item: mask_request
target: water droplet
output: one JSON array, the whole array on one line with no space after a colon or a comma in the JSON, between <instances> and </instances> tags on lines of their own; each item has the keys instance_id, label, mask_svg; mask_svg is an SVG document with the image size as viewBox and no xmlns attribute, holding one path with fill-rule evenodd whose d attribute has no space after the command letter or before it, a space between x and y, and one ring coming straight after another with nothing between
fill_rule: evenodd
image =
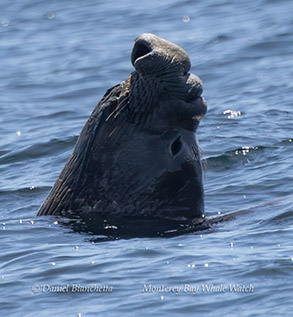
<instances>
[{"instance_id":1,"label":"water droplet","mask_svg":"<svg viewBox=\"0 0 293 317\"><path fill-rule=\"evenodd\" d=\"M282 246L279 244L276 246L279 248Z\"/></svg>"},{"instance_id":2,"label":"water droplet","mask_svg":"<svg viewBox=\"0 0 293 317\"><path fill-rule=\"evenodd\" d=\"M184 245L182 244L178 244L179 247L182 247Z\"/></svg>"},{"instance_id":3,"label":"water droplet","mask_svg":"<svg viewBox=\"0 0 293 317\"><path fill-rule=\"evenodd\" d=\"M243 195L243 198L246 198L246 195Z\"/></svg>"},{"instance_id":4,"label":"water droplet","mask_svg":"<svg viewBox=\"0 0 293 317\"><path fill-rule=\"evenodd\" d=\"M1 224L4 226L7 224L4 222Z\"/></svg>"},{"instance_id":5,"label":"water droplet","mask_svg":"<svg viewBox=\"0 0 293 317\"><path fill-rule=\"evenodd\" d=\"M9 26L9 22L10 23L8 19L3 19L1 23L3 27L5 27Z\"/></svg>"},{"instance_id":6,"label":"water droplet","mask_svg":"<svg viewBox=\"0 0 293 317\"><path fill-rule=\"evenodd\" d=\"M253 245L252 247L251 245L250 249L254 249Z\"/></svg>"},{"instance_id":7,"label":"water droplet","mask_svg":"<svg viewBox=\"0 0 293 317\"><path fill-rule=\"evenodd\" d=\"M166 261L166 264L169 264L169 261Z\"/></svg>"},{"instance_id":8,"label":"water droplet","mask_svg":"<svg viewBox=\"0 0 293 317\"><path fill-rule=\"evenodd\" d=\"M24 222L23 221L21 218L19 221L20 224Z\"/></svg>"},{"instance_id":9,"label":"water droplet","mask_svg":"<svg viewBox=\"0 0 293 317\"><path fill-rule=\"evenodd\" d=\"M91 261L91 264L95 264L95 261Z\"/></svg>"},{"instance_id":10,"label":"water droplet","mask_svg":"<svg viewBox=\"0 0 293 317\"><path fill-rule=\"evenodd\" d=\"M80 313L79 312L77 316L79 317L82 317L82 314Z\"/></svg>"},{"instance_id":11,"label":"water droplet","mask_svg":"<svg viewBox=\"0 0 293 317\"><path fill-rule=\"evenodd\" d=\"M50 20L54 19L55 15L55 13L53 12L48 12L47 14L47 18Z\"/></svg>"},{"instance_id":12,"label":"water droplet","mask_svg":"<svg viewBox=\"0 0 293 317\"><path fill-rule=\"evenodd\" d=\"M188 16L184 16L183 15L182 20L184 23L188 23L190 21L190 17Z\"/></svg>"},{"instance_id":13,"label":"water droplet","mask_svg":"<svg viewBox=\"0 0 293 317\"><path fill-rule=\"evenodd\" d=\"M162 296L160 297L162 301L164 300L164 296Z\"/></svg>"},{"instance_id":14,"label":"water droplet","mask_svg":"<svg viewBox=\"0 0 293 317\"><path fill-rule=\"evenodd\" d=\"M206 263L205 262L204 267L208 267L209 265L210 264Z\"/></svg>"},{"instance_id":15,"label":"water droplet","mask_svg":"<svg viewBox=\"0 0 293 317\"><path fill-rule=\"evenodd\" d=\"M75 249L79 249L79 246L75 246Z\"/></svg>"},{"instance_id":16,"label":"water droplet","mask_svg":"<svg viewBox=\"0 0 293 317\"><path fill-rule=\"evenodd\" d=\"M220 129L220 126L217 126L217 129Z\"/></svg>"},{"instance_id":17,"label":"water droplet","mask_svg":"<svg viewBox=\"0 0 293 317\"><path fill-rule=\"evenodd\" d=\"M221 211L218 211L219 216L221 213Z\"/></svg>"},{"instance_id":18,"label":"water droplet","mask_svg":"<svg viewBox=\"0 0 293 317\"><path fill-rule=\"evenodd\" d=\"M232 248L234 247L234 243L232 241L230 244L231 249Z\"/></svg>"},{"instance_id":19,"label":"water droplet","mask_svg":"<svg viewBox=\"0 0 293 317\"><path fill-rule=\"evenodd\" d=\"M19 136L21 136L22 132L21 134L21 131L16 131L16 134Z\"/></svg>"},{"instance_id":20,"label":"water droplet","mask_svg":"<svg viewBox=\"0 0 293 317\"><path fill-rule=\"evenodd\" d=\"M51 265L54 266L57 264L54 262L52 262Z\"/></svg>"},{"instance_id":21,"label":"water droplet","mask_svg":"<svg viewBox=\"0 0 293 317\"><path fill-rule=\"evenodd\" d=\"M30 222L33 226L35 223L35 221L31 220Z\"/></svg>"},{"instance_id":22,"label":"water droplet","mask_svg":"<svg viewBox=\"0 0 293 317\"><path fill-rule=\"evenodd\" d=\"M36 187L32 186L28 189L32 190L35 189L35 188Z\"/></svg>"},{"instance_id":23,"label":"water droplet","mask_svg":"<svg viewBox=\"0 0 293 317\"><path fill-rule=\"evenodd\" d=\"M195 264L192 264L192 268L195 268L196 267Z\"/></svg>"},{"instance_id":24,"label":"water droplet","mask_svg":"<svg viewBox=\"0 0 293 317\"><path fill-rule=\"evenodd\" d=\"M58 223L58 221L54 221L53 224L57 225Z\"/></svg>"}]
</instances>

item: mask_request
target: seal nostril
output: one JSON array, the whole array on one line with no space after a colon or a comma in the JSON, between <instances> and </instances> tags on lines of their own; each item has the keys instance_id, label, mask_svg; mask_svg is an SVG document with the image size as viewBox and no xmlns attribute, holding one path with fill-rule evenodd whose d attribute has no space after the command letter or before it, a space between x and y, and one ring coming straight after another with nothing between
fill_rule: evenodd
<instances>
[{"instance_id":1,"label":"seal nostril","mask_svg":"<svg viewBox=\"0 0 293 317\"><path fill-rule=\"evenodd\" d=\"M173 157L177 155L181 150L183 146L183 144L181 140L181 136L179 136L172 142L171 147L171 153Z\"/></svg>"},{"instance_id":2,"label":"seal nostril","mask_svg":"<svg viewBox=\"0 0 293 317\"><path fill-rule=\"evenodd\" d=\"M140 57L141 57L151 52L151 49L143 43L137 43L134 54L133 55L133 61L134 61Z\"/></svg>"}]
</instances>

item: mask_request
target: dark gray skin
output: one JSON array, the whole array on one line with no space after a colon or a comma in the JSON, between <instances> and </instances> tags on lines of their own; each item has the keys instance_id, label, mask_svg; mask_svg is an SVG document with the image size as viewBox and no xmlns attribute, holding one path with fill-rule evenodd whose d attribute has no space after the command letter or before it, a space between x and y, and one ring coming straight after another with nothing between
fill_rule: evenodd
<instances>
[{"instance_id":1,"label":"dark gray skin","mask_svg":"<svg viewBox=\"0 0 293 317\"><path fill-rule=\"evenodd\" d=\"M131 58L135 71L122 83L108 90L93 112L80 134L73 152L62 171L50 193L38 212L38 216L45 215L64 216L68 218L79 218L92 228L105 228L105 223L115 225L118 229L123 227L126 233L135 227L147 233L159 233L200 224L204 222L204 207L201 160L195 134L200 120L206 113L206 102L201 96L202 84L200 79L189 72L191 66L189 56L181 47L152 34L142 34L135 41Z\"/></svg>"}]
</instances>

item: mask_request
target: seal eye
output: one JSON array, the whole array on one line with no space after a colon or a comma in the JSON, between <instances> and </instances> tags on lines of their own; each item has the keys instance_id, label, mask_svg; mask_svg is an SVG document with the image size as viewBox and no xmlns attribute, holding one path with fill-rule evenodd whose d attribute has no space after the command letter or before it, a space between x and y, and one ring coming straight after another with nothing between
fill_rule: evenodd
<instances>
[{"instance_id":1,"label":"seal eye","mask_svg":"<svg viewBox=\"0 0 293 317\"><path fill-rule=\"evenodd\" d=\"M181 140L181 136L178 136L171 144L170 148L172 156L174 157L179 153L180 153L181 150L183 146L183 144Z\"/></svg>"}]
</instances>

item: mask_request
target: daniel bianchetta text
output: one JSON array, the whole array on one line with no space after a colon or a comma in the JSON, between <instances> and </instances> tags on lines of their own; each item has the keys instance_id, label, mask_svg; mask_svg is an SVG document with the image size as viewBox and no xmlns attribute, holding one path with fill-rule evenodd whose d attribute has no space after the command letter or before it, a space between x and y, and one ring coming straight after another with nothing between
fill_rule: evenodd
<instances>
[{"instance_id":1,"label":"daniel bianchetta text","mask_svg":"<svg viewBox=\"0 0 293 317\"><path fill-rule=\"evenodd\" d=\"M32 292L35 293L112 293L113 291L113 286L105 285L96 285L98 284L86 285L76 284L72 283L74 284L55 285L45 284L34 284L32 287Z\"/></svg>"},{"instance_id":2,"label":"daniel bianchetta text","mask_svg":"<svg viewBox=\"0 0 293 317\"><path fill-rule=\"evenodd\" d=\"M239 284L230 284L226 285L222 284L217 285L213 284L207 284L193 285L187 284L180 286L172 286L160 285L145 284L144 283L142 293L173 293L177 295L182 294L186 294L190 293L195 295L199 293L254 293L254 286L251 284L247 285Z\"/></svg>"}]
</instances>

